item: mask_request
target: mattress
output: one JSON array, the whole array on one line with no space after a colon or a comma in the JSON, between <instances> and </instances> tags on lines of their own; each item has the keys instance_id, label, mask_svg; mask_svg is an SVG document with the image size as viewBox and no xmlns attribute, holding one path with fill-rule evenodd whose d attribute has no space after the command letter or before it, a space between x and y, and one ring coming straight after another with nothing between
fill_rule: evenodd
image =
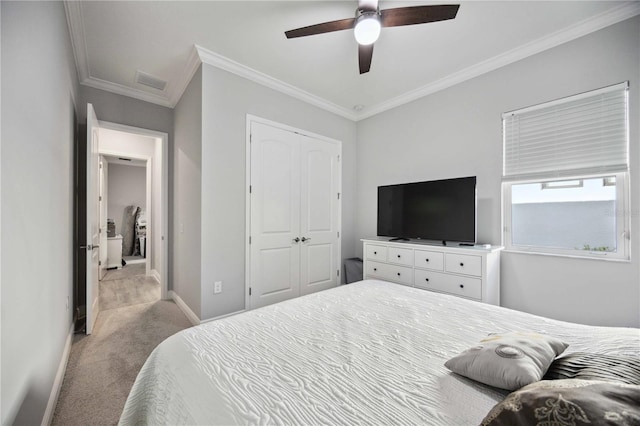
<instances>
[{"instance_id":1,"label":"mattress","mask_svg":"<svg viewBox=\"0 0 640 426\"><path fill-rule=\"evenodd\" d=\"M185 330L167 339L154 350L142 368L128 398L120 420L121 425L144 424L333 424L428 424L432 425L477 424L508 392L477 383L453 373L444 367L444 362L491 333L513 331L533 331L553 335L570 344L566 352L581 351L640 355L640 330L634 329L587 326L557 321L456 297L374 280L366 280L255 310Z\"/></svg>"}]
</instances>

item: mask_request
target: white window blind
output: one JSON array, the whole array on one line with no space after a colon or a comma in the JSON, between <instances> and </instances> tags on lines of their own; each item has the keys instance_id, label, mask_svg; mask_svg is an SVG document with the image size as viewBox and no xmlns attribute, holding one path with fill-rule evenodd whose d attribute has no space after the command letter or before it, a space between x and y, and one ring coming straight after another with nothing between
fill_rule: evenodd
<instances>
[{"instance_id":1,"label":"white window blind","mask_svg":"<svg viewBox=\"0 0 640 426\"><path fill-rule=\"evenodd\" d=\"M584 174L628 171L628 82L503 114L504 157L503 180L519 180L543 177L561 177Z\"/></svg>"}]
</instances>

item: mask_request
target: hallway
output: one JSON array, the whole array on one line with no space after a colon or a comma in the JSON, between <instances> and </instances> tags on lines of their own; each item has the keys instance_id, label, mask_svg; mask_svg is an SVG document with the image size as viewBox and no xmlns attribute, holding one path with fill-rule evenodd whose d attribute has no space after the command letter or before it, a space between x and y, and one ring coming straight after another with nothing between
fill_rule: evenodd
<instances>
[{"instance_id":1,"label":"hallway","mask_svg":"<svg viewBox=\"0 0 640 426\"><path fill-rule=\"evenodd\" d=\"M192 325L173 301L160 300L160 287L156 280L144 275L144 264L127 266L122 269L109 271L100 283L100 301L101 309L92 335L75 335L63 383L53 419L52 425L117 424L126 399L138 373L147 357L158 344L175 333Z\"/></svg>"}]
</instances>

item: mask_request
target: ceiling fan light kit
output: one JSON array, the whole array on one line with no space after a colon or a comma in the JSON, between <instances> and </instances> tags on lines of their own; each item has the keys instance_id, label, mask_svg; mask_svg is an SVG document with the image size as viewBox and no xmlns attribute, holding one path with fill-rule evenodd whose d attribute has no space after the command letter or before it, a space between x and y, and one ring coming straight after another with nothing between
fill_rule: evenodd
<instances>
[{"instance_id":1,"label":"ceiling fan light kit","mask_svg":"<svg viewBox=\"0 0 640 426\"><path fill-rule=\"evenodd\" d=\"M356 23L354 29L354 35L357 42L361 45L369 45L375 42L379 37L381 30L381 26L379 14L378 12L364 12L356 19Z\"/></svg>"},{"instance_id":2,"label":"ceiling fan light kit","mask_svg":"<svg viewBox=\"0 0 640 426\"><path fill-rule=\"evenodd\" d=\"M378 10L378 0L359 0L355 18L351 18L321 23L288 31L284 33L288 39L345 30L353 28L355 38L358 43L358 56L360 75L369 72L373 53L373 43L378 39L382 27L395 27L427 23L455 19L460 5L431 5L406 7Z\"/></svg>"}]
</instances>

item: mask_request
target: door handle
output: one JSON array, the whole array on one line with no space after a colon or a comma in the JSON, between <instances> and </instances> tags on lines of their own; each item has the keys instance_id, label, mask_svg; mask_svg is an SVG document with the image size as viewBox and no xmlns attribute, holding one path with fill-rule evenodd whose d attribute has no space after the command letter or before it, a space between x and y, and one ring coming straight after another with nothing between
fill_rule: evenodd
<instances>
[{"instance_id":1,"label":"door handle","mask_svg":"<svg viewBox=\"0 0 640 426\"><path fill-rule=\"evenodd\" d=\"M301 238L297 237L291 241L293 241L293 242L297 243L301 240L299 239Z\"/></svg>"},{"instance_id":2,"label":"door handle","mask_svg":"<svg viewBox=\"0 0 640 426\"><path fill-rule=\"evenodd\" d=\"M301 241L303 242L308 241L312 238L310 238L302 237Z\"/></svg>"},{"instance_id":3,"label":"door handle","mask_svg":"<svg viewBox=\"0 0 640 426\"><path fill-rule=\"evenodd\" d=\"M88 249L86 250L90 251L94 249L99 248L99 245L92 245L88 244L90 245L84 245L80 246L80 249Z\"/></svg>"}]
</instances>

